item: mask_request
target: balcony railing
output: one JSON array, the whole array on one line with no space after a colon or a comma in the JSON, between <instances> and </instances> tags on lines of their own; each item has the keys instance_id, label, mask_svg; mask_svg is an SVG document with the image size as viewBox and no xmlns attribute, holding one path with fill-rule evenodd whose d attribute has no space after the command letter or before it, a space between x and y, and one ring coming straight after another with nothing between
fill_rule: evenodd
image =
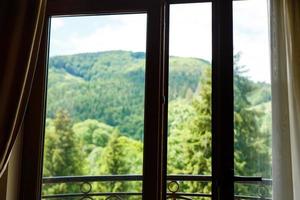
<instances>
[{"instance_id":1,"label":"balcony railing","mask_svg":"<svg viewBox=\"0 0 300 200\"><path fill-rule=\"evenodd\" d=\"M43 193L42 199L50 199L54 200L63 199L93 200L99 198L109 200L119 200L128 199L135 197L134 199L141 199L142 195L142 192L105 192L97 191L98 189L93 189L93 183L124 182L137 182L142 183L143 177L140 175L110 175L106 176L73 176L51 177L47 177L43 178L43 187L64 184L68 185L69 184L77 185L78 190L76 192L54 193ZM212 183L212 176L198 175L167 175L167 199L175 200L180 199L190 200L199 199L211 199L211 193L199 192L186 192L180 188L183 182L199 182L204 183L207 185ZM272 180L259 177L251 177L235 176L235 182L236 184L257 186L258 190L255 194L248 195L236 194L235 197L236 200L271 200L270 194L265 191L271 191Z\"/></svg>"}]
</instances>

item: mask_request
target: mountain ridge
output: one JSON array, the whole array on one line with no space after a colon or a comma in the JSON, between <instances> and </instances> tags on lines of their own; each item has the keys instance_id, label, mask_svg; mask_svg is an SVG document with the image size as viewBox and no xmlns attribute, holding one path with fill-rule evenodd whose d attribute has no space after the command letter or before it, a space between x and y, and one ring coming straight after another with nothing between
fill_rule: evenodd
<instances>
[{"instance_id":1,"label":"mountain ridge","mask_svg":"<svg viewBox=\"0 0 300 200\"><path fill-rule=\"evenodd\" d=\"M143 132L143 121L145 86L145 58L146 54L143 52L119 51L102 51L104 52L86 53L50 57L49 62L48 90L47 107L47 118L54 118L56 113L63 108L77 121L88 119L95 119L103 122L111 126L117 126L126 135L138 139ZM183 99L192 94L197 93L201 79L204 75L204 71L211 69L211 64L204 59L170 56L169 79L169 102L179 99ZM249 100L253 105L253 107L270 101L270 97L266 91L270 90L269 84L258 83L248 80L254 88ZM137 128L132 126L128 127L128 124L137 124Z\"/></svg>"}]
</instances>

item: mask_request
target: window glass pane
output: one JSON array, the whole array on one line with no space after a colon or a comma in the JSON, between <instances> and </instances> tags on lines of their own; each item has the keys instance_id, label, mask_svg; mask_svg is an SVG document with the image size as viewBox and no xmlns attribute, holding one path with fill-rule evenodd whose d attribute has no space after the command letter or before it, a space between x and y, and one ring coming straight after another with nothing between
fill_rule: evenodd
<instances>
[{"instance_id":1,"label":"window glass pane","mask_svg":"<svg viewBox=\"0 0 300 200\"><path fill-rule=\"evenodd\" d=\"M235 175L242 176L254 176L261 177L269 180L259 184L235 183L235 195L243 195L259 197L271 197L272 193L272 189L269 181L272 177L271 136L272 130L271 121L271 93L270 70L268 27L268 19L267 0L248 0L244 1L233 1L234 27L234 99L234 114L235 136Z\"/></svg>"},{"instance_id":2,"label":"window glass pane","mask_svg":"<svg viewBox=\"0 0 300 200\"><path fill-rule=\"evenodd\" d=\"M185 193L192 193L193 199L210 199L211 189L211 182L203 179L211 175L211 57L212 47L211 32L212 28L211 21L211 3L195 3L191 4L176 4L170 6L170 41L169 74L168 115L168 162L167 171L169 176L178 175L174 181L168 180L168 192L171 193L179 186L178 192ZM191 179L198 176L199 180Z\"/></svg>"},{"instance_id":3,"label":"window glass pane","mask_svg":"<svg viewBox=\"0 0 300 200\"><path fill-rule=\"evenodd\" d=\"M127 14L123 15L89 16L83 17L59 17L51 19L50 50L50 56L48 64L48 82L43 173L44 180L43 189L43 196L59 195L57 199L61 199L60 195L70 196L66 199L87 199L93 193L128 192L136 193L126 199L141 199L142 181L144 115L145 60L146 38L146 14ZM101 198L93 195L93 199L107 199L110 194L102 194ZM133 175L130 180L124 180L124 175ZM77 197L71 198L70 193L77 193ZM91 175L96 177L90 179Z\"/></svg>"}]
</instances>

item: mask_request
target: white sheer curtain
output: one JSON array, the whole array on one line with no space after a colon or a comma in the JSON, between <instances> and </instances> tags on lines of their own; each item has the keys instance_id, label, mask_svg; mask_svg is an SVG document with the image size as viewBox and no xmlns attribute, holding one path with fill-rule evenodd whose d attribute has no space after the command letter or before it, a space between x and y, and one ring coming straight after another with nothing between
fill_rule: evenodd
<instances>
[{"instance_id":1,"label":"white sheer curtain","mask_svg":"<svg viewBox=\"0 0 300 200\"><path fill-rule=\"evenodd\" d=\"M271 39L272 75L272 94L273 98L272 102L273 122L273 200L300 200L300 0L270 0L270 17Z\"/></svg>"}]
</instances>

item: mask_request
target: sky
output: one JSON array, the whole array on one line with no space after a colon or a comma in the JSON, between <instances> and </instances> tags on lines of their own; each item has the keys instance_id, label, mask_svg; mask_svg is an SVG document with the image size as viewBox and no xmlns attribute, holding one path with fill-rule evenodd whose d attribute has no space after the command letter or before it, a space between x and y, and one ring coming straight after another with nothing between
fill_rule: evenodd
<instances>
[{"instance_id":1,"label":"sky","mask_svg":"<svg viewBox=\"0 0 300 200\"><path fill-rule=\"evenodd\" d=\"M121 15L83 16L71 17L53 17L51 21L50 46L50 56L61 55L66 55L89 52L95 52L111 50L126 50L138 52L145 52L146 48L146 34L147 14L124 14ZM241 54L239 65L245 65L248 70L246 75L251 79L255 81L270 82L270 69L268 27L268 13L266 0L235 1L233 6L234 20L234 53L240 52ZM181 4L171 5L170 10L170 55L176 56L201 58L211 62L211 56L212 42L211 31L212 27L211 20L211 3L197 3L195 4Z\"/></svg>"}]
</instances>

